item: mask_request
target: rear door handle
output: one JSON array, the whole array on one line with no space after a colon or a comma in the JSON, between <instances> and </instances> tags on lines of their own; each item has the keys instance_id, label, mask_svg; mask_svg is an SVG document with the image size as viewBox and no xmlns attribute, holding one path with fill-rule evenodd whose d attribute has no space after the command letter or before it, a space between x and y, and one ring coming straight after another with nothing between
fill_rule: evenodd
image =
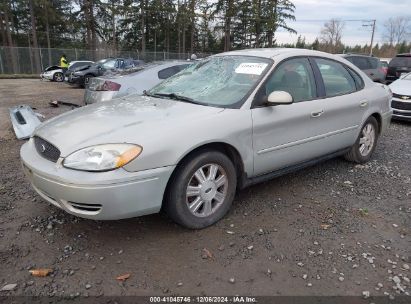
<instances>
[{"instance_id":1,"label":"rear door handle","mask_svg":"<svg viewBox=\"0 0 411 304\"><path fill-rule=\"evenodd\" d=\"M368 105L368 101L366 100L364 100L360 102L360 107L367 107Z\"/></svg>"},{"instance_id":2,"label":"rear door handle","mask_svg":"<svg viewBox=\"0 0 411 304\"><path fill-rule=\"evenodd\" d=\"M313 112L311 113L311 117L316 118L320 117L324 112L324 110L320 110L320 111Z\"/></svg>"}]
</instances>

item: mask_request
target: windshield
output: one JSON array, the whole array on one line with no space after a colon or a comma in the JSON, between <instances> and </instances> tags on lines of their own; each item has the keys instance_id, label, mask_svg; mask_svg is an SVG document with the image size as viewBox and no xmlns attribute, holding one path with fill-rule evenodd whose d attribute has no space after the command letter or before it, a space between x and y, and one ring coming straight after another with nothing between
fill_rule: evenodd
<instances>
[{"instance_id":1,"label":"windshield","mask_svg":"<svg viewBox=\"0 0 411 304\"><path fill-rule=\"evenodd\" d=\"M235 107L241 105L250 92L269 68L272 62L270 59L247 56L215 56L199 62L185 69L181 72L169 78L155 87L151 89L148 93L152 95L159 95L164 97L177 96L183 97L187 100L190 99L196 103L207 105L225 107Z\"/></svg>"}]
</instances>

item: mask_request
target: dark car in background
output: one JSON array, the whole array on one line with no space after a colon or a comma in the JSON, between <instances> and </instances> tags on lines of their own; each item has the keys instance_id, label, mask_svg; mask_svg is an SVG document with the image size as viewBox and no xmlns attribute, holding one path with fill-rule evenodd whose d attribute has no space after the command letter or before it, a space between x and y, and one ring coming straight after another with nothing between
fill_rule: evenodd
<instances>
[{"instance_id":1,"label":"dark car in background","mask_svg":"<svg viewBox=\"0 0 411 304\"><path fill-rule=\"evenodd\" d=\"M341 56L348 60L359 68L373 80L374 82L385 83L386 77L386 70L384 70L382 62L378 58L366 55L352 54L343 54Z\"/></svg>"},{"instance_id":2,"label":"dark car in background","mask_svg":"<svg viewBox=\"0 0 411 304\"><path fill-rule=\"evenodd\" d=\"M400 78L401 76L411 72L411 53L406 53L408 54L399 54L391 60L388 66L387 78L387 82L390 83Z\"/></svg>"},{"instance_id":3,"label":"dark car in background","mask_svg":"<svg viewBox=\"0 0 411 304\"><path fill-rule=\"evenodd\" d=\"M88 82L90 78L95 77L106 75L111 73L115 73L119 71L126 70L135 68L143 64L144 62L140 60L129 59L121 58L107 58L99 61L94 64L77 68L68 76L68 83L74 85L78 85L84 87Z\"/></svg>"},{"instance_id":4,"label":"dark car in background","mask_svg":"<svg viewBox=\"0 0 411 304\"><path fill-rule=\"evenodd\" d=\"M73 72L77 69L83 67L93 65L94 63L93 61L89 61L83 60L85 61L74 61L70 62L70 63L65 73L65 76L67 80L68 78L72 72Z\"/></svg>"}]
</instances>

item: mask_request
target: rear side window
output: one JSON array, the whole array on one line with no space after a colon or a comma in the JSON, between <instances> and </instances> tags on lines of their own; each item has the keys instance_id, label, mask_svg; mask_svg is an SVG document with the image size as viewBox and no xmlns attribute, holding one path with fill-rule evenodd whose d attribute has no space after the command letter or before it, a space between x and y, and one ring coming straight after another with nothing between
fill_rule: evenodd
<instances>
[{"instance_id":1,"label":"rear side window","mask_svg":"<svg viewBox=\"0 0 411 304\"><path fill-rule=\"evenodd\" d=\"M378 69L380 67L379 60L380 59L374 58L369 58L369 62L370 62L371 69Z\"/></svg>"},{"instance_id":2,"label":"rear side window","mask_svg":"<svg viewBox=\"0 0 411 304\"><path fill-rule=\"evenodd\" d=\"M411 57L396 57L392 59L389 64L390 67L411 67Z\"/></svg>"},{"instance_id":3,"label":"rear side window","mask_svg":"<svg viewBox=\"0 0 411 304\"><path fill-rule=\"evenodd\" d=\"M356 56L357 57L352 57L352 58L351 62L355 65L362 70L366 70L371 68L370 63L366 57L362 57Z\"/></svg>"},{"instance_id":4,"label":"rear side window","mask_svg":"<svg viewBox=\"0 0 411 304\"><path fill-rule=\"evenodd\" d=\"M335 61L330 60L326 59L314 58L315 61L319 69L323 79L324 84L327 98L329 97L346 94L356 91L356 84L354 79L345 67L341 64Z\"/></svg>"},{"instance_id":5,"label":"rear side window","mask_svg":"<svg viewBox=\"0 0 411 304\"><path fill-rule=\"evenodd\" d=\"M351 75L354 79L356 86L357 90L359 90L363 89L365 85L363 80L361 76L356 73L355 71L350 68L346 67L350 73Z\"/></svg>"},{"instance_id":6,"label":"rear side window","mask_svg":"<svg viewBox=\"0 0 411 304\"><path fill-rule=\"evenodd\" d=\"M179 65L170 67L159 71L158 74L158 78L161 79L166 79L176 74L187 67L188 65L188 64L186 65Z\"/></svg>"}]
</instances>

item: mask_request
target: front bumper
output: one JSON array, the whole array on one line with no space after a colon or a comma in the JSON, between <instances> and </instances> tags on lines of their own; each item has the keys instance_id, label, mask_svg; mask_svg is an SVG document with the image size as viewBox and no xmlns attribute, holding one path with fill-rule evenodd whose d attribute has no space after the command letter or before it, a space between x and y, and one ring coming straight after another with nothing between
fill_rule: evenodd
<instances>
[{"instance_id":1,"label":"front bumper","mask_svg":"<svg viewBox=\"0 0 411 304\"><path fill-rule=\"evenodd\" d=\"M53 80L53 74L49 74L44 73L40 74L41 79Z\"/></svg>"},{"instance_id":2,"label":"front bumper","mask_svg":"<svg viewBox=\"0 0 411 304\"><path fill-rule=\"evenodd\" d=\"M175 166L171 166L136 172L128 172L124 168L111 171L95 173L68 169L61 166L61 159L56 164L43 158L37 153L32 139L30 141L21 147L21 156L23 169L34 189L42 198L55 206L64 210L69 213L80 217L98 220L113 220L134 217L159 212L161 208L163 197L167 183Z\"/></svg>"},{"instance_id":3,"label":"front bumper","mask_svg":"<svg viewBox=\"0 0 411 304\"><path fill-rule=\"evenodd\" d=\"M84 76L73 75L75 74L73 73L71 73L68 77L67 82L72 85L84 85Z\"/></svg>"},{"instance_id":4,"label":"front bumper","mask_svg":"<svg viewBox=\"0 0 411 304\"><path fill-rule=\"evenodd\" d=\"M117 93L117 91L93 91L86 88L84 96L84 102L86 105L89 104L106 101L108 101L114 98Z\"/></svg>"},{"instance_id":5,"label":"front bumper","mask_svg":"<svg viewBox=\"0 0 411 304\"><path fill-rule=\"evenodd\" d=\"M393 119L411 121L411 99L405 100L399 98L393 97L391 105L393 110Z\"/></svg>"}]
</instances>

